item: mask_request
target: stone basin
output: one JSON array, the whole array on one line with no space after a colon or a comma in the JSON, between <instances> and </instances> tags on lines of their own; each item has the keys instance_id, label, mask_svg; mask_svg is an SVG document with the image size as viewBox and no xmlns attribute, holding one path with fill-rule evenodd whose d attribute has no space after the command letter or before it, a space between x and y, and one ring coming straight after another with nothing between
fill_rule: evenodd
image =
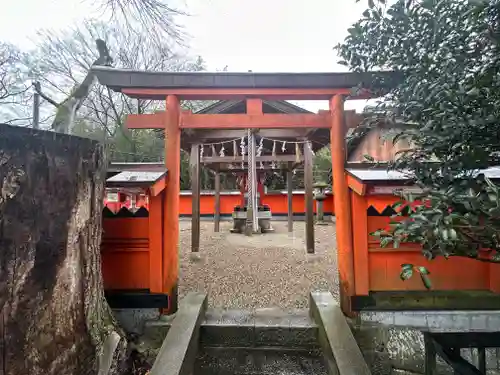
<instances>
[{"instance_id":1,"label":"stone basin","mask_svg":"<svg viewBox=\"0 0 500 375\"><path fill-rule=\"evenodd\" d=\"M236 233L243 233L245 228L247 217L247 207L235 206L232 214L233 222L233 229L231 229L231 232ZM258 211L257 216L258 220L259 228L262 233L270 232L274 231L271 224L272 213L268 205L258 206Z\"/></svg>"}]
</instances>

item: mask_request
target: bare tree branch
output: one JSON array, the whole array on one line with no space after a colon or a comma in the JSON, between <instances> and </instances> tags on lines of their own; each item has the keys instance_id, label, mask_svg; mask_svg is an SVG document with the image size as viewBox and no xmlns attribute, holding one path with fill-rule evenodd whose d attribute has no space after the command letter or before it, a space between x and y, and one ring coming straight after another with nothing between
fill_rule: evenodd
<instances>
[{"instance_id":1,"label":"bare tree branch","mask_svg":"<svg viewBox=\"0 0 500 375\"><path fill-rule=\"evenodd\" d=\"M58 103L51 98L42 92L41 87L39 88L35 85L33 85L34 90L45 100L49 103L57 108L60 104L61 103Z\"/></svg>"},{"instance_id":2,"label":"bare tree branch","mask_svg":"<svg viewBox=\"0 0 500 375\"><path fill-rule=\"evenodd\" d=\"M93 0L95 4L104 11L110 11L111 15L111 21L115 23L121 23L126 25L127 32L140 34L147 30L152 38L154 44L162 44L161 40L166 36L171 40L182 44L185 38L185 34L180 26L174 19L180 15L186 15L188 14L180 9L169 6L170 1L166 0Z\"/></svg>"},{"instance_id":3,"label":"bare tree branch","mask_svg":"<svg viewBox=\"0 0 500 375\"><path fill-rule=\"evenodd\" d=\"M193 59L181 51L173 52L168 42L168 38L162 38L162 45L158 45L148 33L131 33L126 28L102 22L89 20L68 32L55 33L51 31L43 31L39 33L40 43L38 52L35 57L39 81L47 84L44 90L46 96L53 98L55 102L62 101L70 94L75 82L81 82L93 62L97 57L96 49L91 47L95 38L105 40L115 61L114 65L121 68L171 71L188 70L195 71L204 69L204 63L202 59ZM79 116L87 120L84 124L98 125L111 135L124 126L123 120L127 113L136 113L138 109L137 102L120 93L116 93L98 85L93 85L88 96L81 105ZM140 110L147 112L161 109L162 103L151 101L142 101Z\"/></svg>"},{"instance_id":4,"label":"bare tree branch","mask_svg":"<svg viewBox=\"0 0 500 375\"><path fill-rule=\"evenodd\" d=\"M30 86L27 82L27 77L23 68L23 62L24 54L14 46L9 44L0 42L0 121L5 123L20 122L26 123L27 113L28 115L27 107L31 94L29 91Z\"/></svg>"},{"instance_id":5,"label":"bare tree branch","mask_svg":"<svg viewBox=\"0 0 500 375\"><path fill-rule=\"evenodd\" d=\"M62 102L58 105L56 115L52 124L52 127L55 131L60 132L67 133L71 131L76 114L89 94L95 79L95 74L91 68L87 72L81 84L77 85L69 96ZM92 66L104 65L105 66L110 66L113 62L106 44L102 39L96 39L96 45L99 55L99 57L93 62Z\"/></svg>"}]
</instances>

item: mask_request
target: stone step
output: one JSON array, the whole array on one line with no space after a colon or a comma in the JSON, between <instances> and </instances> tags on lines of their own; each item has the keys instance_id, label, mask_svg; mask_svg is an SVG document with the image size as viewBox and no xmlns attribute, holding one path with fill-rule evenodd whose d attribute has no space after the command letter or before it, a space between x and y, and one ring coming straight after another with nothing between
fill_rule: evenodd
<instances>
[{"instance_id":1,"label":"stone step","mask_svg":"<svg viewBox=\"0 0 500 375\"><path fill-rule=\"evenodd\" d=\"M307 374L324 375L328 374L324 363L322 354L319 349L309 350L285 349L278 349L275 347L262 347L258 348L238 347L227 348L219 347L206 347L201 349L195 362L195 368L192 375L295 375L303 375Z\"/></svg>"},{"instance_id":2,"label":"stone step","mask_svg":"<svg viewBox=\"0 0 500 375\"><path fill-rule=\"evenodd\" d=\"M236 310L208 309L201 327L200 336L201 345L208 347L259 347L264 346L303 349L318 349L318 328L309 316L309 309L285 310L270 308L251 310ZM146 322L144 331L144 335L150 341L156 342L160 346L168 331L172 318L163 318L165 319Z\"/></svg>"},{"instance_id":3,"label":"stone step","mask_svg":"<svg viewBox=\"0 0 500 375\"><path fill-rule=\"evenodd\" d=\"M208 347L276 347L302 349L313 349L318 348L318 328L310 319L307 309L286 311L273 308L267 309L243 310L222 310L210 309L206 312L205 319L201 326L201 346Z\"/></svg>"}]
</instances>

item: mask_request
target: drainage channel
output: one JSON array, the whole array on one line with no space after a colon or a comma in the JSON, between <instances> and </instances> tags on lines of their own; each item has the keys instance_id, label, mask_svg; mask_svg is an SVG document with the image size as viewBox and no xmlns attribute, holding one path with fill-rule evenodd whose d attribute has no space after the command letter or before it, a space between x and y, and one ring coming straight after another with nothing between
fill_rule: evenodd
<instances>
[{"instance_id":1,"label":"drainage channel","mask_svg":"<svg viewBox=\"0 0 500 375\"><path fill-rule=\"evenodd\" d=\"M207 298L204 294L190 293L181 301L180 308L174 319L169 322L150 322L147 327L148 331L164 336L163 342L150 373L152 375L299 375L306 374L331 375L335 374L348 375L368 375L370 372L345 319L330 293L311 293L311 309L287 311L272 308L249 311L206 309Z\"/></svg>"}]
</instances>

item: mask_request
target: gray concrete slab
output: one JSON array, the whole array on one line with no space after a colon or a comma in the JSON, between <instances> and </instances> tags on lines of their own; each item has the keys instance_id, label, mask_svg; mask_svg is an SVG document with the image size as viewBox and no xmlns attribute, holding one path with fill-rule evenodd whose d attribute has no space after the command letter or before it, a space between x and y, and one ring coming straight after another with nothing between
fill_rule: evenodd
<instances>
[{"instance_id":1,"label":"gray concrete slab","mask_svg":"<svg viewBox=\"0 0 500 375\"><path fill-rule=\"evenodd\" d=\"M159 315L159 309L113 309L113 313L122 328L128 333L134 333L140 335L144 333L145 325L147 321L158 319Z\"/></svg>"},{"instance_id":2,"label":"gray concrete slab","mask_svg":"<svg viewBox=\"0 0 500 375\"><path fill-rule=\"evenodd\" d=\"M326 358L330 373L344 375L371 375L371 372L356 341L346 319L337 303L329 292L313 292L310 296L310 309L311 315L319 328L319 340Z\"/></svg>"},{"instance_id":3,"label":"gray concrete slab","mask_svg":"<svg viewBox=\"0 0 500 375\"><path fill-rule=\"evenodd\" d=\"M419 311L364 311L359 314L359 319L363 322L377 323L394 327L411 328L424 331L435 332L496 332L500 331L500 311L496 310L489 310L485 311L477 310L454 310L450 311L436 310L423 310Z\"/></svg>"},{"instance_id":4,"label":"gray concrete slab","mask_svg":"<svg viewBox=\"0 0 500 375\"><path fill-rule=\"evenodd\" d=\"M207 303L207 295L203 293L190 292L181 301L179 310L178 310L153 366L150 375L188 375L192 374L194 363L198 350L199 344L200 326L205 314Z\"/></svg>"},{"instance_id":5,"label":"gray concrete slab","mask_svg":"<svg viewBox=\"0 0 500 375\"><path fill-rule=\"evenodd\" d=\"M211 309L207 310L206 317L201 326L201 341L203 346L210 347L285 347L299 349L307 349L318 348L318 329L309 316L307 309L284 310L275 308L263 308L265 309L241 310L233 310Z\"/></svg>"}]
</instances>

